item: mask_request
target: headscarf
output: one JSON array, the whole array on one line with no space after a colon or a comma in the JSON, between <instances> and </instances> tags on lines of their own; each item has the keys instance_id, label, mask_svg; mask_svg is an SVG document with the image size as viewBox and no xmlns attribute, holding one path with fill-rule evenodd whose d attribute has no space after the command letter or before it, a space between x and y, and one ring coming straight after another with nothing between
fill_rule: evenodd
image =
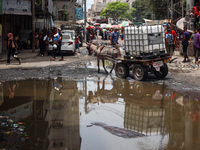
<instances>
[{"instance_id":1,"label":"headscarf","mask_svg":"<svg viewBox=\"0 0 200 150\"><path fill-rule=\"evenodd\" d=\"M13 34L12 33L8 33L8 48L10 44L10 41L13 40Z\"/></svg>"}]
</instances>

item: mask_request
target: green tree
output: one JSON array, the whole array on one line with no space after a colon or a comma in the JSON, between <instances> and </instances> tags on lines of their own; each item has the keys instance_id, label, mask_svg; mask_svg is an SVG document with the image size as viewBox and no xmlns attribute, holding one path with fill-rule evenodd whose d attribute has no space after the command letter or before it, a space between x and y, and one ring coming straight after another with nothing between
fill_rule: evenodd
<instances>
[{"instance_id":1,"label":"green tree","mask_svg":"<svg viewBox=\"0 0 200 150\"><path fill-rule=\"evenodd\" d=\"M127 12L129 9L129 5L127 3L118 1L116 1L114 2L108 3L106 7L106 8L101 10L100 17L112 18L114 21L118 21L117 20L126 18L127 14Z\"/></svg>"},{"instance_id":2,"label":"green tree","mask_svg":"<svg viewBox=\"0 0 200 150\"><path fill-rule=\"evenodd\" d=\"M136 9L135 10L131 12L131 16L135 19L135 22L144 22L143 18L149 19L153 19L157 20L166 19L167 17L167 1L165 0L137 0L132 3L132 7Z\"/></svg>"}]
</instances>

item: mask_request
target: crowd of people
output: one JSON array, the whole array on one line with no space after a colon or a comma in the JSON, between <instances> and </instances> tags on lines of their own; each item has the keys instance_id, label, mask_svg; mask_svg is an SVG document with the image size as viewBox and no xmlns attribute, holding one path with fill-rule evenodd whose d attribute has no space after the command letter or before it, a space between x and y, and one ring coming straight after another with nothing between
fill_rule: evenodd
<instances>
[{"instance_id":1,"label":"crowd of people","mask_svg":"<svg viewBox=\"0 0 200 150\"><path fill-rule=\"evenodd\" d=\"M199 24L200 8L197 3L193 8L188 15L191 13L193 13L195 18L194 19L194 33L192 34L188 32L187 27L188 26L184 26L184 28L181 34L182 44L183 51L184 57L183 63L191 61L188 56L188 47L193 41L193 46L195 61L195 65L200 63L200 61L198 61L198 59L200 52L200 28ZM173 53L175 49L175 46L177 42L177 34L172 28L169 24L167 27L167 31L165 33L165 44L167 52L171 57L170 61L174 60L172 58Z\"/></svg>"},{"instance_id":2,"label":"crowd of people","mask_svg":"<svg viewBox=\"0 0 200 150\"><path fill-rule=\"evenodd\" d=\"M36 30L35 35L35 48L38 49L39 49L39 54L42 58L44 56L47 51L49 43L50 44L54 47L53 48L52 59L50 60L54 61L56 60L56 56L57 50L61 57L60 61L62 61L64 60L63 55L61 52L61 48L62 44L61 45L62 39L62 37L61 28L59 28L53 27L55 28L47 29L42 29L38 35L38 32ZM26 43L24 43L20 40L20 36L13 37L13 33L8 33L8 35L6 39L5 39L7 42L7 50L8 48L7 55L7 64L10 64L10 58L11 56L20 62L18 63L21 64L21 60L18 56L19 50L30 49L32 49L32 32L31 32L28 37ZM82 31L84 31L80 28L81 29L76 30L75 41L76 48L78 49L78 52L80 52L79 45L83 46L82 45L83 41L83 35Z\"/></svg>"},{"instance_id":3,"label":"crowd of people","mask_svg":"<svg viewBox=\"0 0 200 150\"><path fill-rule=\"evenodd\" d=\"M91 42L94 39L98 39L98 37L101 37L101 40L110 40L111 34L114 30L118 31L116 32L117 36L117 40L119 40L119 36L123 41L123 34L122 34L124 29L122 26L121 30L119 27L113 28L100 28L98 25L97 27L91 28L88 27L86 31L86 40L87 42Z\"/></svg>"},{"instance_id":4,"label":"crowd of people","mask_svg":"<svg viewBox=\"0 0 200 150\"><path fill-rule=\"evenodd\" d=\"M187 26L186 28L185 26L183 31L179 30L173 30L173 28L170 23L167 24L165 35L165 45L167 53L171 56L170 62L171 62L175 59L172 59L174 51L177 46L179 47L179 46L182 41L182 46L183 50L184 58L183 62L190 62L187 51L188 47L191 42L192 39L193 41L193 45L195 61L195 64L199 64L200 61L198 59L200 52L200 28L194 30L194 34L192 34L187 31ZM120 28L101 28L98 26L90 28L87 28L85 34L83 28L79 28L76 32L75 39L75 48L79 50L78 51L80 54L80 50L79 46L83 44L84 34L86 37L86 42L92 42L93 39L98 39L100 36L101 40L109 40L111 45L119 51L118 41L119 39L123 40L123 36L124 28L118 29ZM50 44L54 47L51 60L54 61L56 60L56 52L58 51L61 57L60 61L64 60L62 52L61 54L62 39L62 35L61 30L59 27L58 29L54 27L54 28L47 30L44 29L39 32L41 33L35 32L35 49L39 48L40 49L39 53L42 57L44 56L49 44ZM19 49L23 51L23 44L19 42L21 41L19 37L14 38L13 34L9 33L8 35L7 42L8 51L7 56L7 64L10 64L10 58L11 56L18 60L19 64L21 64L20 58L19 58L17 54ZM195 17L196 18L194 24L198 24L199 22L198 21L199 11L200 10L198 6L193 6L195 7L191 10L194 11ZM30 35L27 43L27 47L32 48L32 40ZM198 13L196 12L198 9ZM197 25L194 26L197 27ZM32 35L32 33L29 34Z\"/></svg>"}]
</instances>

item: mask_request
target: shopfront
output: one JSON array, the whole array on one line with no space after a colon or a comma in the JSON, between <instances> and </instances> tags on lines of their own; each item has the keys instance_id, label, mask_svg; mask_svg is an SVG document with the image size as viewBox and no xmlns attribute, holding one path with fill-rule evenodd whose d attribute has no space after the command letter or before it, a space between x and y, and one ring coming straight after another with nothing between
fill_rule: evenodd
<instances>
[{"instance_id":1,"label":"shopfront","mask_svg":"<svg viewBox=\"0 0 200 150\"><path fill-rule=\"evenodd\" d=\"M5 39L6 38L8 33L11 32L15 35L13 36L19 36L24 33L22 32L29 30L31 33L32 29L32 25L31 6L31 0L2 0L2 10L1 21L0 23L3 30L2 29L1 39ZM1 40L2 44L2 51L5 52L6 52L7 47L6 42L5 40Z\"/></svg>"}]
</instances>

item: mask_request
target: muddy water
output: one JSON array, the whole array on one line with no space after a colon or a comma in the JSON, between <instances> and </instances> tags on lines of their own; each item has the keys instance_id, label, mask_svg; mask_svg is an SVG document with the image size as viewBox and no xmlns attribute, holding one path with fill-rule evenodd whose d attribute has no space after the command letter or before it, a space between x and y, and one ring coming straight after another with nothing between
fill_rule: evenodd
<instances>
[{"instance_id":1,"label":"muddy water","mask_svg":"<svg viewBox=\"0 0 200 150\"><path fill-rule=\"evenodd\" d=\"M49 80L31 80L2 82L0 85L0 126L0 148L5 148L14 150L19 149L28 150L26 149L43 150L51 149L74 150L158 150L177 150L181 149L190 150L196 150L200 149L200 120L199 111L200 103L197 99L190 97L181 95L175 91L171 91L165 88L164 84L156 84L148 82L137 82L133 80L124 80L108 76L107 78L89 78L73 80L66 78L57 78Z\"/></svg>"}]
</instances>

